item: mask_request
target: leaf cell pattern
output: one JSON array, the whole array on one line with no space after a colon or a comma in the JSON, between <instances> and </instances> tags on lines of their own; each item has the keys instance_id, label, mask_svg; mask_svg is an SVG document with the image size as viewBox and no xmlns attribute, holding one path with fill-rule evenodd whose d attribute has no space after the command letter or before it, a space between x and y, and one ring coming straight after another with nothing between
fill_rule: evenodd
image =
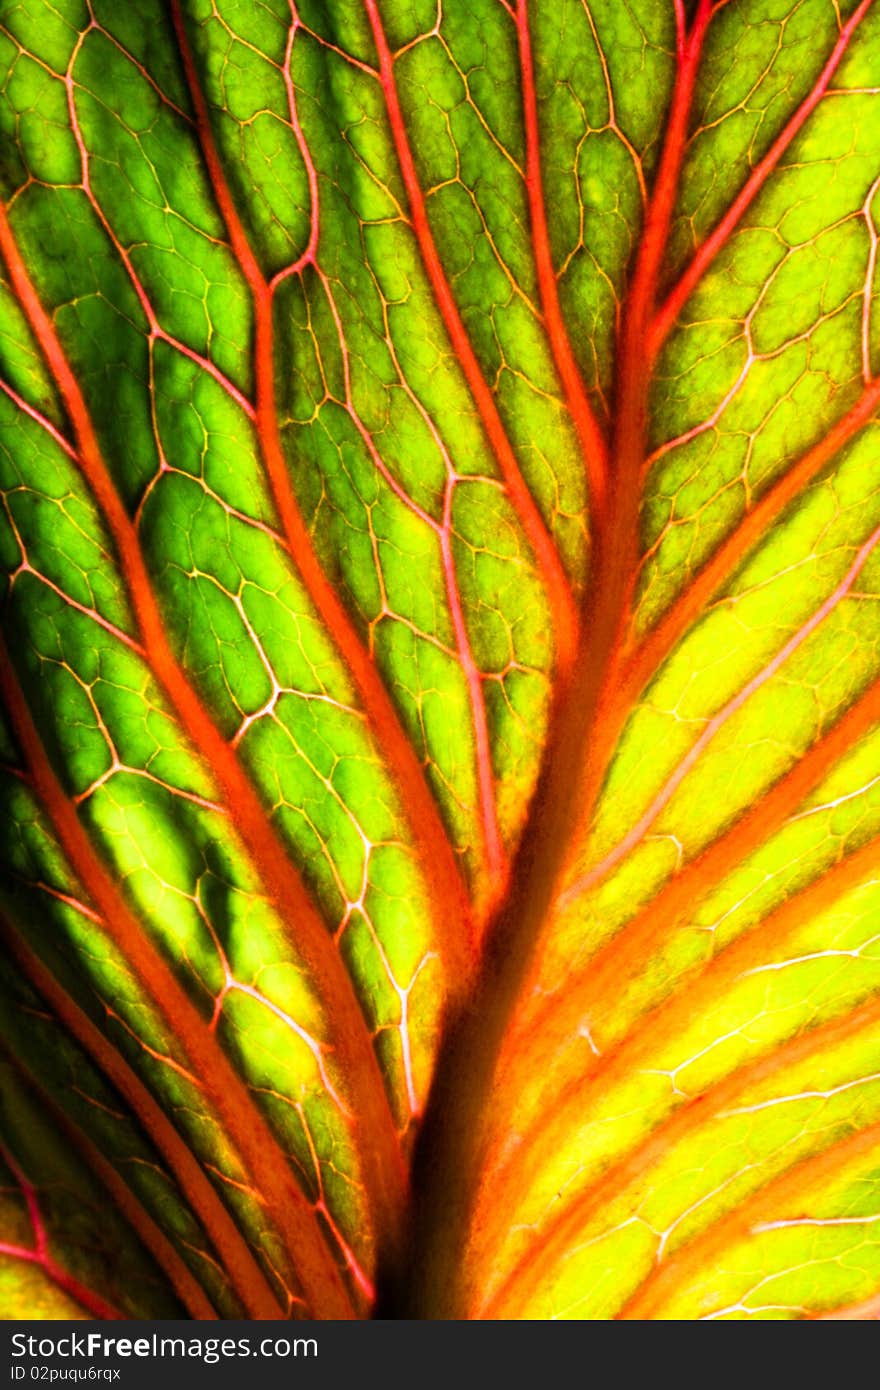
<instances>
[{"instance_id":1,"label":"leaf cell pattern","mask_svg":"<svg viewBox=\"0 0 880 1390\"><path fill-rule=\"evenodd\" d=\"M866 0L245 0L0 0L0 446L2 893L0 904L0 1300L12 1317L321 1317L790 1319L880 1317L880 306L880 8Z\"/></svg>"}]
</instances>

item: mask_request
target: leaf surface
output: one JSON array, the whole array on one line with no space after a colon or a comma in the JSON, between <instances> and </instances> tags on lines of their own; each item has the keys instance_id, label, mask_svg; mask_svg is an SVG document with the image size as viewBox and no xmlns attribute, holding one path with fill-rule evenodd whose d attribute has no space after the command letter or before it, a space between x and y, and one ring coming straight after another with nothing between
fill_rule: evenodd
<instances>
[{"instance_id":1,"label":"leaf surface","mask_svg":"<svg viewBox=\"0 0 880 1390\"><path fill-rule=\"evenodd\" d=\"M880 1006L877 941L880 738L877 247L880 200L880 12L871 0L474 0L267 0L1 1L0 550L3 562L3 838L0 1281L20 1316L352 1317L382 1315L483 1318L791 1318L876 1316L880 1286Z\"/></svg>"}]
</instances>

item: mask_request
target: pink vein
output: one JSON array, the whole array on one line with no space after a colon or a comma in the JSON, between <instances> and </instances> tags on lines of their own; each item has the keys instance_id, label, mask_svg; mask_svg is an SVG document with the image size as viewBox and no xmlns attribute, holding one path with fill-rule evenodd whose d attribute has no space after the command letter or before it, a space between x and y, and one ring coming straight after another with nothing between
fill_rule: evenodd
<instances>
[{"instance_id":1,"label":"pink vein","mask_svg":"<svg viewBox=\"0 0 880 1390\"><path fill-rule=\"evenodd\" d=\"M446 467L446 499L442 528L418 506L392 474L356 408L352 388L348 342L329 279L317 261L320 196L317 172L300 119L292 73L293 47L298 29L304 27L294 0L289 0L292 22L285 51L284 73L289 119L309 180L310 208L309 241L300 259L277 273L270 283L271 292L279 282L311 265L322 285L334 322L341 355L346 410L377 469L399 499L437 535L442 556L443 572L459 657L466 679L474 726L482 824L489 877L499 886L507 869L499 831L495 805L495 786L481 678L471 652L450 542L450 495L455 477L449 456L436 426L406 381L390 333L386 330L386 344L402 386L434 438Z\"/></svg>"},{"instance_id":2,"label":"pink vein","mask_svg":"<svg viewBox=\"0 0 880 1390\"><path fill-rule=\"evenodd\" d=\"M869 239L869 255L862 297L862 365L863 379L866 385L870 385L873 379L871 359L871 331L872 303L878 251L878 231L873 217L872 204L880 189L880 175L871 186L862 209L862 213L867 227Z\"/></svg>"},{"instance_id":3,"label":"pink vein","mask_svg":"<svg viewBox=\"0 0 880 1390\"><path fill-rule=\"evenodd\" d=\"M872 5L873 0L862 0L842 29L832 52L811 91L790 119L765 155L759 162L726 213L695 253L683 275L656 314L648 342L649 358L653 358L662 346L686 301L730 236L789 146L800 131L824 95L860 22Z\"/></svg>"},{"instance_id":4,"label":"pink vein","mask_svg":"<svg viewBox=\"0 0 880 1390\"><path fill-rule=\"evenodd\" d=\"M557 656L561 671L568 672L575 654L578 619L570 584L552 537L525 482L490 387L484 377L448 281L430 228L425 199L418 177L393 72L394 58L388 45L376 0L364 0L379 58L380 76L393 140L409 205L411 224L434 298L469 388L510 498L547 588L556 629Z\"/></svg>"},{"instance_id":5,"label":"pink vein","mask_svg":"<svg viewBox=\"0 0 880 1390\"><path fill-rule=\"evenodd\" d=\"M481 819L488 873L495 896L500 896L507 871L507 862L498 823L490 743L481 674L473 656L459 589L452 546L452 502L457 476L447 449L436 426L406 382L390 333L386 331L386 344L403 388L429 430L443 459L447 474L442 525L415 502L391 472L354 406L350 378L350 360L341 320L327 275L316 267L334 319L342 360L346 396L345 407L364 443L377 470L401 502L437 536L459 660L465 676L474 732Z\"/></svg>"},{"instance_id":6,"label":"pink vein","mask_svg":"<svg viewBox=\"0 0 880 1390\"><path fill-rule=\"evenodd\" d=\"M189 125L193 124L191 116L181 107L161 88L145 66L108 30L103 28L95 18L92 8L91 0L87 0L89 10L91 18L91 27L101 34L114 46L137 71L141 78L148 83L164 105L168 106L175 114Z\"/></svg>"},{"instance_id":7,"label":"pink vein","mask_svg":"<svg viewBox=\"0 0 880 1390\"><path fill-rule=\"evenodd\" d=\"M48 1278L96 1318L110 1320L122 1319L122 1314L111 1305L83 1285L57 1263L50 1250L48 1236L39 1207L36 1191L4 1144L0 1143L0 1156L18 1184L25 1202L35 1241L34 1248L21 1247L5 1241L0 1242L0 1253L37 1265L42 1268Z\"/></svg>"},{"instance_id":8,"label":"pink vein","mask_svg":"<svg viewBox=\"0 0 880 1390\"><path fill-rule=\"evenodd\" d=\"M289 0L292 21L285 50L284 75L290 122L307 174L310 193L310 231L306 249L295 263L279 272L270 283L271 290L281 281L310 264L320 280L332 314L342 361L346 410L369 453L374 466L404 505L436 534L440 546L444 579L461 666L465 675L475 735L477 771L482 824L488 873L496 894L500 894L506 872L507 863L498 825L494 778L481 675L473 657L460 596L451 543L451 503L456 477L449 454L431 417L407 383L386 324L386 344L404 391L428 428L444 460L447 476L442 527L414 502L392 474L355 407L351 382L350 357L341 319L329 279L317 262L320 213L318 176L299 117L291 66L295 36L302 23L294 0Z\"/></svg>"},{"instance_id":9,"label":"pink vein","mask_svg":"<svg viewBox=\"0 0 880 1390\"><path fill-rule=\"evenodd\" d=\"M82 187L96 215L122 262L149 326L149 339L163 341L191 360L208 373L251 419L255 418L255 408L247 397L212 361L167 332L160 324L142 282L135 269L129 252L122 246L92 189L90 177L90 155L80 127L75 104L75 82L73 76L74 66L87 33L98 26L94 22L80 36L71 55L64 78L70 122L81 160Z\"/></svg>"},{"instance_id":10,"label":"pink vein","mask_svg":"<svg viewBox=\"0 0 880 1390\"><path fill-rule=\"evenodd\" d=\"M447 475L444 493L442 526L415 507L411 499L405 498L407 504L416 509L439 538L445 584L460 662L465 675L475 739L475 747L481 818L488 873L496 895L500 896L506 877L508 866L498 823L495 784L482 675L473 656L457 579L452 543L453 527L452 512L455 486L459 480L445 444L435 423L406 383L389 330L387 334L388 347L404 388L427 427L443 459ZM396 481L388 475L392 487L398 492Z\"/></svg>"},{"instance_id":11,"label":"pink vein","mask_svg":"<svg viewBox=\"0 0 880 1390\"><path fill-rule=\"evenodd\" d=\"M522 94L526 140L526 181L536 266L547 335L585 461L592 507L599 517L604 513L608 484L608 452L605 440L594 415L574 353L560 304L557 278L552 259L540 158L540 134L533 58L528 13L528 0L519 0L516 21L519 43Z\"/></svg>"},{"instance_id":12,"label":"pink vein","mask_svg":"<svg viewBox=\"0 0 880 1390\"><path fill-rule=\"evenodd\" d=\"M825 620L849 593L861 571L880 540L879 526L859 550L852 565L836 589L760 672L710 720L702 733L640 819L627 835L592 869L573 884L561 897L561 904L565 906L585 892L608 874L643 838L696 762L724 725L780 668L801 645Z\"/></svg>"},{"instance_id":13,"label":"pink vein","mask_svg":"<svg viewBox=\"0 0 880 1390\"><path fill-rule=\"evenodd\" d=\"M9 575L9 583L11 588L19 574L26 573L30 574L73 609L94 621L112 636L142 658L146 658L145 647L127 633L101 614L96 608L87 606L75 599L47 576L32 565L29 560L26 547L10 508L8 498L4 496L3 503L7 519L21 553L21 562ZM72 460L79 464L79 457L75 450L70 452ZM41 423L48 424L43 419L39 417Z\"/></svg>"},{"instance_id":14,"label":"pink vein","mask_svg":"<svg viewBox=\"0 0 880 1390\"><path fill-rule=\"evenodd\" d=\"M0 380L0 388L18 408L29 416L45 430L71 459L76 460L77 456L74 447L55 425L41 412L31 405L4 380Z\"/></svg>"},{"instance_id":15,"label":"pink vein","mask_svg":"<svg viewBox=\"0 0 880 1390\"><path fill-rule=\"evenodd\" d=\"M97 609L85 605L76 600L46 576L34 568L25 557L10 577L10 583L21 573L29 573L60 598L70 607L93 621L117 640L141 657L147 658L144 646L102 615Z\"/></svg>"},{"instance_id":16,"label":"pink vein","mask_svg":"<svg viewBox=\"0 0 880 1390\"><path fill-rule=\"evenodd\" d=\"M102 920L99 914L85 903L70 894L64 892L41 880L35 880L32 886L44 892L69 907L74 911L97 924L101 924ZM28 781L30 785L30 777Z\"/></svg>"},{"instance_id":17,"label":"pink vein","mask_svg":"<svg viewBox=\"0 0 880 1390\"><path fill-rule=\"evenodd\" d=\"M266 473L290 552L307 591L347 667L370 723L371 734L385 757L418 846L423 870L439 910L438 924L451 960L458 961L461 980L467 972L466 957L472 956L472 922L461 873L436 802L391 697L344 604L322 568L292 482L283 444L275 394L274 325L274 282L266 279L251 245L228 184L211 125L209 109L186 31L180 0L168 1L195 112L201 147L216 202L226 226L229 244L252 295L255 319L254 366L256 382L256 434ZM317 246L320 207L313 203L309 245ZM309 248L289 270L304 269ZM300 146L307 168L311 161L305 143ZM297 27L296 9L291 5L294 35ZM293 38L288 34L287 51L292 55ZM295 97L294 87L288 86L288 96ZM318 192L317 178L309 185Z\"/></svg>"},{"instance_id":18,"label":"pink vein","mask_svg":"<svg viewBox=\"0 0 880 1390\"><path fill-rule=\"evenodd\" d=\"M305 249L297 260L277 273L270 282L269 288L272 292L281 281L303 270L307 264L316 265L320 220L319 189L317 171L308 146L299 116L292 71L293 49L297 32L302 25L295 0L289 0L291 20L285 51L283 73L290 123L299 152L305 166L310 198L309 236Z\"/></svg>"}]
</instances>

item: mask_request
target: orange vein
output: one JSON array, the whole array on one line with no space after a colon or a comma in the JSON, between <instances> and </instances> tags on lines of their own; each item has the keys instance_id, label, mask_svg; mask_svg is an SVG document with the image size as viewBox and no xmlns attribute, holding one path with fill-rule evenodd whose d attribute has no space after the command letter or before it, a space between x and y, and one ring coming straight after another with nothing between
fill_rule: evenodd
<instances>
[{"instance_id":1,"label":"orange vein","mask_svg":"<svg viewBox=\"0 0 880 1390\"><path fill-rule=\"evenodd\" d=\"M541 1129L529 1147L501 1169L504 1184L515 1194L523 1192L538 1160L536 1152L540 1145L552 1152L564 1142L573 1125L582 1124L586 1107L624 1078L632 1076L640 1063L650 1064L650 1057L662 1054L663 1047L681 1035L682 1030L743 977L748 971L767 965L767 944L772 944L777 955L811 918L834 906L843 894L862 883L866 875L876 872L880 840L875 838L836 864L773 911L706 964L691 971L678 984L677 993L640 1016L636 1028L602 1054L589 1058L555 1103L551 1113L541 1115ZM496 1201L502 1176L496 1174L494 1188Z\"/></svg>"},{"instance_id":2,"label":"orange vein","mask_svg":"<svg viewBox=\"0 0 880 1390\"><path fill-rule=\"evenodd\" d=\"M880 1123L875 1123L846 1139L833 1144L821 1154L811 1156L796 1164L743 1202L738 1208L728 1213L702 1234L684 1245L654 1270L616 1316L624 1320L647 1320L656 1316L666 1301L691 1280L712 1269L726 1248L737 1242L754 1238L756 1227L763 1221L778 1219L780 1209L789 1203L800 1209L806 1192L813 1186L835 1177L843 1166L880 1153Z\"/></svg>"},{"instance_id":3,"label":"orange vein","mask_svg":"<svg viewBox=\"0 0 880 1390\"><path fill-rule=\"evenodd\" d=\"M205 1291L170 1240L98 1149L72 1126L64 1126L69 1136L81 1150L91 1172L110 1195L119 1210L169 1281L191 1317L196 1320L217 1320L218 1315Z\"/></svg>"},{"instance_id":4,"label":"orange vein","mask_svg":"<svg viewBox=\"0 0 880 1390\"><path fill-rule=\"evenodd\" d=\"M278 1142L246 1086L223 1051L210 1028L110 876L52 768L4 644L0 642L0 689L15 733L29 767L33 788L45 809L72 868L104 919L106 929L142 988L189 1059L203 1093L221 1119L282 1236L315 1315L351 1317L351 1306L313 1211L299 1187Z\"/></svg>"},{"instance_id":5,"label":"orange vein","mask_svg":"<svg viewBox=\"0 0 880 1390\"><path fill-rule=\"evenodd\" d=\"M653 360L672 328L683 306L715 258L727 242L745 213L825 93L860 22L874 0L862 0L842 29L830 56L812 89L754 169L741 190L715 228L698 249L684 273L657 313L647 340L647 356Z\"/></svg>"},{"instance_id":6,"label":"orange vein","mask_svg":"<svg viewBox=\"0 0 880 1390\"><path fill-rule=\"evenodd\" d=\"M592 734L605 722L606 705L613 694L637 557L639 498L644 448L648 380L644 369L642 331L654 301L657 272L668 232L701 45L711 17L709 0L700 0L672 97L667 139L646 220L645 232L624 315L613 473L604 523L594 536L592 582L585 593L583 629L590 639L570 672L563 670L557 681L555 705L544 762L517 857L511 889L491 929L478 989L444 1049L423 1131L424 1166L415 1175L421 1187L414 1261L407 1293L418 1316L457 1317L467 1242L491 1128L497 1066L505 1033L532 960L539 954L569 847L589 814L604 773ZM397 141L405 146L405 134L375 0L364 0L372 16Z\"/></svg>"},{"instance_id":7,"label":"orange vein","mask_svg":"<svg viewBox=\"0 0 880 1390\"><path fill-rule=\"evenodd\" d=\"M620 680L628 695L635 696L648 683L681 636L700 616L714 593L730 579L752 549L763 539L786 508L801 496L809 484L871 418L880 401L880 382L879 378L865 388L856 402L828 431L824 437L802 455L763 495L697 573L656 626L650 630L623 665Z\"/></svg>"},{"instance_id":8,"label":"orange vein","mask_svg":"<svg viewBox=\"0 0 880 1390\"><path fill-rule=\"evenodd\" d=\"M609 1167L570 1203L555 1214L539 1237L529 1244L486 1305L473 1311L472 1316L482 1318L509 1318L521 1316L530 1296L539 1289L580 1236L588 1221L606 1205L616 1201L630 1184L644 1181L648 1169L668 1156L674 1147L731 1107L741 1093L778 1075L781 1071L815 1055L820 1055L880 1022L880 997L842 1017L830 1020L788 1040L770 1054L746 1063L702 1093L683 1101L667 1119L636 1142L631 1150Z\"/></svg>"},{"instance_id":9,"label":"orange vein","mask_svg":"<svg viewBox=\"0 0 880 1390\"><path fill-rule=\"evenodd\" d=\"M609 724L609 708L615 705L623 637L629 619L631 591L636 567L641 472L644 453L648 384L643 351L644 328L655 298L657 277L668 234L681 167L694 84L705 35L713 13L710 0L699 0L691 32L686 36L680 25L680 63L671 103L666 136L625 309L620 336L621 364L611 484L605 523L596 533L593 583L585 608L585 626L591 641L577 665L565 712L559 720L547 760L547 787L538 789L557 810L556 818L541 809L551 835L543 851L541 904L532 927L539 937L545 929L554 892L563 870L566 851L588 822L599 791L609 750L595 736Z\"/></svg>"},{"instance_id":10,"label":"orange vein","mask_svg":"<svg viewBox=\"0 0 880 1390\"><path fill-rule=\"evenodd\" d=\"M613 998L628 974L644 961L646 951L659 945L667 928L676 922L681 914L708 895L723 877L777 832L839 760L845 756L880 720L880 682L878 678L826 735L815 742L797 763L715 841L690 861L589 961L587 985L590 999ZM570 1017L574 1027L588 1005L581 993ZM561 1023L558 1003L553 1011L557 1024ZM534 1020L535 1031L540 1031L540 1021ZM549 1019L549 1008L543 1017Z\"/></svg>"},{"instance_id":11,"label":"orange vein","mask_svg":"<svg viewBox=\"0 0 880 1390\"><path fill-rule=\"evenodd\" d=\"M552 1067L566 1041L574 1038L597 1001L619 999L629 980L668 942L670 929L729 872L781 828L833 766L849 752L880 719L880 677L815 745L724 833L663 886L654 898L642 905L631 920L590 958L581 974L569 978L563 998L549 997L523 1020L512 1043L511 1060L499 1062L499 1101L492 1118L499 1129L505 1124L504 1096L516 1097L517 1081L510 1069L525 1065L532 1074ZM540 1143L540 1133L534 1132L517 1152L517 1161L522 1161L532 1146ZM565 1091L558 1101L577 1088L574 1084Z\"/></svg>"},{"instance_id":12,"label":"orange vein","mask_svg":"<svg viewBox=\"0 0 880 1390\"><path fill-rule=\"evenodd\" d=\"M798 649L828 618L850 593L860 573L880 542L880 526L861 547L847 573L832 593L810 616L768 663L707 722L702 732L675 768L643 814L627 834L592 868L575 882L561 897L560 902L564 907L596 885L611 872L624 857L642 841L688 774L727 722L736 715L746 702L766 684Z\"/></svg>"},{"instance_id":13,"label":"orange vein","mask_svg":"<svg viewBox=\"0 0 880 1390\"><path fill-rule=\"evenodd\" d=\"M614 713L619 704L620 669L638 565L640 502L647 427L649 371L644 352L645 331L656 297L658 277L668 238L683 160L695 82L703 46L713 12L712 0L698 0L691 31L685 30L683 9L677 11L679 64L671 100L664 143L622 317L618 343L620 364L616 395L616 420L606 522L595 538L594 597L586 615L592 641L583 663L593 669L585 678L581 722L588 738L586 766L581 777L577 810L568 839L577 842L590 820L613 747L612 740L596 735L615 731Z\"/></svg>"},{"instance_id":14,"label":"orange vein","mask_svg":"<svg viewBox=\"0 0 880 1390\"><path fill-rule=\"evenodd\" d=\"M0 933L23 973L68 1030L124 1098L163 1157L209 1237L248 1316L253 1319L280 1319L284 1313L247 1243L205 1173L203 1167L140 1078L9 923L0 916Z\"/></svg>"},{"instance_id":15,"label":"orange vein","mask_svg":"<svg viewBox=\"0 0 880 1390\"><path fill-rule=\"evenodd\" d=\"M545 324L552 353L563 387L570 414L575 425L586 467L592 511L598 525L604 513L608 483L608 452L606 443L593 411L572 347L560 304L557 277L553 264L547 220L540 157L540 134L533 57L528 14L528 0L519 0L516 17L519 46L526 145L526 182L537 276Z\"/></svg>"},{"instance_id":16,"label":"orange vein","mask_svg":"<svg viewBox=\"0 0 880 1390\"><path fill-rule=\"evenodd\" d=\"M627 576L634 575L636 555L630 553L635 545L647 424L647 400L650 368L645 353L645 339L657 292L658 279L667 243L683 162L694 87L702 49L713 11L711 0L698 0L691 32L685 37L679 15L679 62L660 161L643 228L627 300L620 340L620 377L617 406L617 429L615 443L615 511L619 514L618 527L626 526L629 540L625 556L618 558L618 563L626 562Z\"/></svg>"},{"instance_id":17,"label":"orange vein","mask_svg":"<svg viewBox=\"0 0 880 1390\"><path fill-rule=\"evenodd\" d=\"M295 945L307 965L328 1014L341 1066L351 1087L356 1113L370 1139L361 1143L360 1151L379 1222L389 1239L396 1239L405 1183L400 1147L383 1080L353 985L335 947L247 774L195 692L172 650L136 532L104 462L88 409L50 318L33 288L4 208L0 207L0 252L6 262L12 285L53 375L74 430L82 473L104 515L129 592L153 674L166 692L190 738L218 780L237 829L283 921L294 924Z\"/></svg>"},{"instance_id":18,"label":"orange vein","mask_svg":"<svg viewBox=\"0 0 880 1390\"><path fill-rule=\"evenodd\" d=\"M378 55L380 75L393 140L408 200L411 223L436 304L468 385L510 499L534 555L546 587L554 617L558 664L561 671L568 671L575 654L578 620L571 589L555 544L525 482L491 390L484 377L447 278L432 234L424 196L415 166L393 71L394 59L387 42L376 0L364 0Z\"/></svg>"},{"instance_id":19,"label":"orange vein","mask_svg":"<svg viewBox=\"0 0 880 1390\"><path fill-rule=\"evenodd\" d=\"M232 196L212 130L209 112L178 1L171 0L172 16L196 118L197 129L214 196L227 229L230 245L251 293L255 319L256 430L264 465L287 544L309 595L349 671L375 737L389 765L419 849L421 863L435 900L437 929L443 934L450 988L467 977L470 940L470 915L461 875L448 836L421 767L382 679L344 606L323 571L295 495L282 442L275 399L273 305L276 280L268 281L259 266ZM316 224L303 260L314 257Z\"/></svg>"}]
</instances>

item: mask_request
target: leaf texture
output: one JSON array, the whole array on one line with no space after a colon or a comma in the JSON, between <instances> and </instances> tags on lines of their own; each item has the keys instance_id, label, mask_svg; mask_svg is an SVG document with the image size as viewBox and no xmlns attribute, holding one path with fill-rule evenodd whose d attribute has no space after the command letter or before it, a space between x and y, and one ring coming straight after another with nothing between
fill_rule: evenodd
<instances>
[{"instance_id":1,"label":"leaf texture","mask_svg":"<svg viewBox=\"0 0 880 1390\"><path fill-rule=\"evenodd\" d=\"M9 1316L100 1317L872 1318L880 1314L880 576L878 232L880 211L880 9L866 0L214 0L0 0L0 553L3 562L0 1118L0 1291Z\"/></svg>"}]
</instances>

